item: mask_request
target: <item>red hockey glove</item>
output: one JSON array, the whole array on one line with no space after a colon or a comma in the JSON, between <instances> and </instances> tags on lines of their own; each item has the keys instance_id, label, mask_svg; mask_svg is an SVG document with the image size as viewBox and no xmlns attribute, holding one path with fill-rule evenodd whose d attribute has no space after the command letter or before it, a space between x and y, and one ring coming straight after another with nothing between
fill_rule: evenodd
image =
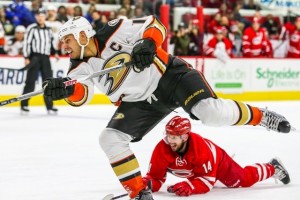
<instances>
[{"instance_id":1,"label":"red hockey glove","mask_svg":"<svg viewBox=\"0 0 300 200\"><path fill-rule=\"evenodd\" d=\"M175 185L171 186L170 185L167 189L168 192L173 193L174 193L179 196L191 196L189 195L193 194L193 187L192 189L193 185L192 187L188 182L184 181L182 182L176 183Z\"/></svg>"}]
</instances>

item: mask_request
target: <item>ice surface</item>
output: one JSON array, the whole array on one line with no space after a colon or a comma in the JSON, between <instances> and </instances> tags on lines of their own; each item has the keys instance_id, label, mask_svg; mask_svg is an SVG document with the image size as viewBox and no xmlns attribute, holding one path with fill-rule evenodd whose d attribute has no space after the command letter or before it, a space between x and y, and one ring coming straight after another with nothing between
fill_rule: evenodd
<instances>
[{"instance_id":1,"label":"ice surface","mask_svg":"<svg viewBox=\"0 0 300 200\"><path fill-rule=\"evenodd\" d=\"M30 116L21 116L18 107L0 107L0 200L100 200L106 195L110 193L118 195L125 193L114 174L105 156L98 143L98 137L114 112L115 106L85 106L78 108L67 106L59 107L59 114L55 116L48 116L44 107L30 107ZM299 123L300 115L300 102L295 100L290 102L252 102L248 104L269 108L284 115L298 131L287 134L283 134L267 131L261 127L246 126L234 127L229 126L218 128L205 126L197 121L192 121L193 131L199 133L203 136L210 139L223 148L231 155L235 155L234 159L243 166L247 164L252 164L258 162L267 162L276 155L280 158L290 173L291 181L290 185L276 184L272 178L257 184L250 188L229 189L218 183L208 194L180 198L167 193L165 188L170 184L183 180L169 175L160 192L154 194L154 200L171 199L232 200L263 200L267 199L274 200L300 200L300 161L299 157L300 149L300 127ZM171 117L177 114L188 116L180 108L177 113L172 113L157 126L140 142L131 145L140 163L142 174L146 173L152 150L157 142L162 138L164 125Z\"/></svg>"}]
</instances>

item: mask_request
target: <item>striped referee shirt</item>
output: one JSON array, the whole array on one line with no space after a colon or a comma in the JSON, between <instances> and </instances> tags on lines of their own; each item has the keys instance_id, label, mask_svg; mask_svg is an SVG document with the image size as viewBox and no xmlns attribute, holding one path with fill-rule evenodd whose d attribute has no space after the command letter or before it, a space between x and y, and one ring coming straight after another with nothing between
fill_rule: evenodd
<instances>
[{"instance_id":1,"label":"striped referee shirt","mask_svg":"<svg viewBox=\"0 0 300 200\"><path fill-rule=\"evenodd\" d=\"M51 46L53 46L53 33L50 27L44 26L42 29L37 23L33 23L27 27L27 29L24 40L23 50L23 54L25 58L29 58L31 54L36 53L46 55L50 55L51 51Z\"/></svg>"}]
</instances>

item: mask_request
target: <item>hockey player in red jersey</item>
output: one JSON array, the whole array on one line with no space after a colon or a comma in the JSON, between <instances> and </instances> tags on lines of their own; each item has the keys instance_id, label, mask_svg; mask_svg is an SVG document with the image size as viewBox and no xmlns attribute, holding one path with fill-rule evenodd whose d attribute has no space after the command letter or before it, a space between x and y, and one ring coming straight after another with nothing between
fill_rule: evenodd
<instances>
[{"instance_id":1,"label":"hockey player in red jersey","mask_svg":"<svg viewBox=\"0 0 300 200\"><path fill-rule=\"evenodd\" d=\"M297 17L295 20L295 29L290 33L289 38L289 44L287 56L289 58L300 58L300 17Z\"/></svg>"},{"instance_id":2,"label":"hockey player in red jersey","mask_svg":"<svg viewBox=\"0 0 300 200\"><path fill-rule=\"evenodd\" d=\"M284 117L274 112L252 106L238 101L221 99L217 97L201 73L195 70L192 66L181 59L173 56L164 51L161 46L166 36L166 29L158 19L153 16L148 17L130 20L118 19L109 22L101 29L96 34L88 21L82 17L75 17L66 22L59 31L59 37L63 48L70 56L71 64L67 76L63 78L51 78L43 82L44 96L53 100L65 99L67 103L73 106L81 106L87 104L92 99L95 86L106 95L114 104L119 105L107 126L102 132L100 138L100 145L107 156L112 167L121 184L128 192L130 198L144 200L153 200L151 192L143 183L138 162L128 143L140 141L155 125L176 108L181 107L195 119L199 119L205 124L213 126L230 125L258 125L263 126L270 130L286 133L290 132L290 124ZM130 61L134 62L134 66L114 71L107 74L72 85L65 86L64 81L72 79L86 78L91 73Z\"/></svg>"},{"instance_id":3,"label":"hockey player in red jersey","mask_svg":"<svg viewBox=\"0 0 300 200\"><path fill-rule=\"evenodd\" d=\"M221 148L209 140L195 133L191 132L191 124L189 119L175 116L166 124L165 133L165 138L158 143L153 151L152 157L149 166L149 170L147 174L143 179L144 182L152 186L152 192L158 192L166 179L167 172L181 178L186 178L186 180L168 187L168 192L174 193L179 196L188 196L194 194L201 194L209 192L217 181L221 182L226 186L230 188L245 187L249 187L258 182L273 177L286 184L290 183L290 178L288 172L283 166L280 160L275 158L267 163L257 163L243 168L238 164Z\"/></svg>"},{"instance_id":4,"label":"hockey player in red jersey","mask_svg":"<svg viewBox=\"0 0 300 200\"><path fill-rule=\"evenodd\" d=\"M210 39L204 49L206 56L210 57L214 57L217 58L223 62L226 63L227 60L231 57L233 57L233 53L232 55L233 49L233 45L231 41L226 35L228 31L227 30L224 26L220 27L216 27L215 32L216 32L214 37Z\"/></svg>"},{"instance_id":5,"label":"hockey player in red jersey","mask_svg":"<svg viewBox=\"0 0 300 200\"><path fill-rule=\"evenodd\" d=\"M254 18L251 27L249 27L244 31L242 39L242 46L243 56L246 57L254 58L261 57L273 57L271 50L268 45L267 40L265 34L263 30L260 26L260 23L258 18Z\"/></svg>"}]
</instances>

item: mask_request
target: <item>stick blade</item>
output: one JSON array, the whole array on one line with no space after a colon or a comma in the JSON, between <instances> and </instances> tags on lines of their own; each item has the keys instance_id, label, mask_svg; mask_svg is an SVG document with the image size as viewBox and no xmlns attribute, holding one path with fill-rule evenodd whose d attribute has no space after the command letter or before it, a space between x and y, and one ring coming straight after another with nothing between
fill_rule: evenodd
<instances>
[{"instance_id":1,"label":"stick blade","mask_svg":"<svg viewBox=\"0 0 300 200\"><path fill-rule=\"evenodd\" d=\"M106 195L106 196L101 199L103 200L112 200L114 196L113 194L110 194Z\"/></svg>"}]
</instances>

